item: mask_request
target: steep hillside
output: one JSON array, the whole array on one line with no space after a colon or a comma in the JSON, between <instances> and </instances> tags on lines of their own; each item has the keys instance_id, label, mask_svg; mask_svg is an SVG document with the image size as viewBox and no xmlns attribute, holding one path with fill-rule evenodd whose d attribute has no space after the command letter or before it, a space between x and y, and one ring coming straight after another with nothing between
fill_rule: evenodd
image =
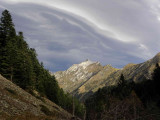
<instances>
[{"instance_id":1,"label":"steep hillside","mask_svg":"<svg viewBox=\"0 0 160 120\"><path fill-rule=\"evenodd\" d=\"M7 120L5 119L14 120L44 120L48 119L53 120L70 120L72 116L67 112L52 102L47 99L38 97L39 96L35 97L25 91L0 75L0 119Z\"/></svg>"},{"instance_id":2,"label":"steep hillside","mask_svg":"<svg viewBox=\"0 0 160 120\"><path fill-rule=\"evenodd\" d=\"M115 85L121 74L124 74L124 76L126 79L127 80L132 80L136 82L139 82L143 80L144 79L151 79L153 70L154 70L156 63L160 63L160 53L158 53L154 58L147 61L143 63L137 64L129 64L125 66L123 67L125 68L119 69L114 68L110 65L102 66L99 64L101 63L95 62L86 61L79 64L76 64L72 66L67 70L54 73L55 76L58 81L59 85L67 92L71 93L78 97L79 99L83 100L87 98L87 97L91 95L100 88L107 86ZM81 66L84 64L86 64L85 68Z\"/></svg>"},{"instance_id":3,"label":"steep hillside","mask_svg":"<svg viewBox=\"0 0 160 120\"><path fill-rule=\"evenodd\" d=\"M36 91L42 96L44 96L61 107L70 112L72 112L73 107L72 103L73 99L71 95L67 94L64 93L64 92L59 86L54 76L51 76L48 70L44 67L43 63L38 60L37 54L35 49L34 48L30 48L26 41L24 39L23 32L20 32L16 31L14 24L12 20L12 16L8 10L4 10L0 18L0 74L7 79L11 81L18 86L24 90L32 92L32 91ZM83 116L85 109L84 105L81 103L76 99L75 106L75 115L80 117ZM45 109L44 107L41 109Z\"/></svg>"}]
</instances>

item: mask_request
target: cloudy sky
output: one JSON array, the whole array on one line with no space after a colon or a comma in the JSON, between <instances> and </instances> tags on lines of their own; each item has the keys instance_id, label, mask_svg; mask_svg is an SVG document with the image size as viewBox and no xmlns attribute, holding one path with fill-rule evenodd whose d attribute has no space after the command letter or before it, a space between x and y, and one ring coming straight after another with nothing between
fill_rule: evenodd
<instances>
[{"instance_id":1,"label":"cloudy sky","mask_svg":"<svg viewBox=\"0 0 160 120\"><path fill-rule=\"evenodd\" d=\"M79 63L87 59L94 61L99 61L103 65L110 64L115 67L120 68L129 63L140 63L151 58L160 51L160 4L159 0L0 0L0 12L5 9L8 9L12 15L17 31L24 31L25 40L29 43L30 47L36 48L38 55L39 60L43 62L46 68L53 72L67 69L67 68L73 64Z\"/></svg>"}]
</instances>

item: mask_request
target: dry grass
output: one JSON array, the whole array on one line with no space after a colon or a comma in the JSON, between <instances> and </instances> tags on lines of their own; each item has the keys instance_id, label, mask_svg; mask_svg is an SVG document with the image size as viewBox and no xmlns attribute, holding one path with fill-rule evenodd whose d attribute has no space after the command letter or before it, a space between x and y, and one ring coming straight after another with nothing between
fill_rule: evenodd
<instances>
[{"instance_id":1,"label":"dry grass","mask_svg":"<svg viewBox=\"0 0 160 120\"><path fill-rule=\"evenodd\" d=\"M67 112L54 103L49 100L45 98L42 98L40 99L33 96L17 86L10 81L4 78L0 75L0 120L68 120L73 116Z\"/></svg>"}]
</instances>

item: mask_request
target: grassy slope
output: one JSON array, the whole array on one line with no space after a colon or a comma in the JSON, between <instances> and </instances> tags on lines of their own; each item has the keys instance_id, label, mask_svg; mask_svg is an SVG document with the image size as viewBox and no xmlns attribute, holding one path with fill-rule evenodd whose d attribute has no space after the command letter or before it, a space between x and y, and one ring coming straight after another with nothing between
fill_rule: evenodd
<instances>
[{"instance_id":1,"label":"grassy slope","mask_svg":"<svg viewBox=\"0 0 160 120\"><path fill-rule=\"evenodd\" d=\"M13 120L36 120L48 120L46 119L53 120L70 120L72 116L67 112L52 102L45 98L41 99L39 99L33 96L22 89L0 75L0 120L2 119Z\"/></svg>"}]
</instances>

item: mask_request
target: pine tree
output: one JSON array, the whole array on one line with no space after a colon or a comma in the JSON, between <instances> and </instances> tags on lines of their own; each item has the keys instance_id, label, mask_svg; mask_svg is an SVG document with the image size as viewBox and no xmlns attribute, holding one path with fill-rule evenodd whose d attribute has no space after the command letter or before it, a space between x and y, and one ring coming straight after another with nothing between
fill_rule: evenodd
<instances>
[{"instance_id":1,"label":"pine tree","mask_svg":"<svg viewBox=\"0 0 160 120\"><path fill-rule=\"evenodd\" d=\"M118 82L118 86L124 86L126 82L125 81L124 75L122 73Z\"/></svg>"},{"instance_id":2,"label":"pine tree","mask_svg":"<svg viewBox=\"0 0 160 120\"><path fill-rule=\"evenodd\" d=\"M160 67L158 63L157 62L156 67L153 73L153 78L155 86L155 88L159 95L160 95L160 88L159 90L160 86Z\"/></svg>"},{"instance_id":3,"label":"pine tree","mask_svg":"<svg viewBox=\"0 0 160 120\"><path fill-rule=\"evenodd\" d=\"M29 46L25 40L24 39L23 32L19 32L17 36L16 31L13 22L12 23L12 18L8 10L4 10L2 13L2 16L0 20L0 74L1 74L8 79L9 79L16 84L22 88L28 91L32 92L32 90L37 90L40 94L41 95L45 96L54 102L71 112L72 108L72 97L70 97L70 95L64 93L64 92L59 86L55 78L55 77L50 75L49 71L44 68L43 63L39 63L36 52L34 48L29 48ZM80 104L78 100L75 100L75 115L79 115L84 112L83 111L85 108Z\"/></svg>"},{"instance_id":4,"label":"pine tree","mask_svg":"<svg viewBox=\"0 0 160 120\"><path fill-rule=\"evenodd\" d=\"M122 99L128 95L129 95L130 91L130 88L129 90L128 85L125 79L123 74L122 73L118 82L117 91L118 95L120 98L121 99Z\"/></svg>"},{"instance_id":5,"label":"pine tree","mask_svg":"<svg viewBox=\"0 0 160 120\"><path fill-rule=\"evenodd\" d=\"M4 10L2 13L2 16L0 20L0 43L1 47L0 52L0 73L1 73L6 77L9 79L12 79L13 67L13 60L14 62L13 58L15 58L15 53L16 49L14 45L16 40L16 34L13 22L12 23L12 18L8 10Z\"/></svg>"},{"instance_id":6,"label":"pine tree","mask_svg":"<svg viewBox=\"0 0 160 120\"><path fill-rule=\"evenodd\" d=\"M8 41L6 41L11 39L9 38L14 38L16 35L16 33L13 22L12 23L12 18L8 10L4 10L2 13L2 16L0 20L0 35L2 46L5 46Z\"/></svg>"}]
</instances>

